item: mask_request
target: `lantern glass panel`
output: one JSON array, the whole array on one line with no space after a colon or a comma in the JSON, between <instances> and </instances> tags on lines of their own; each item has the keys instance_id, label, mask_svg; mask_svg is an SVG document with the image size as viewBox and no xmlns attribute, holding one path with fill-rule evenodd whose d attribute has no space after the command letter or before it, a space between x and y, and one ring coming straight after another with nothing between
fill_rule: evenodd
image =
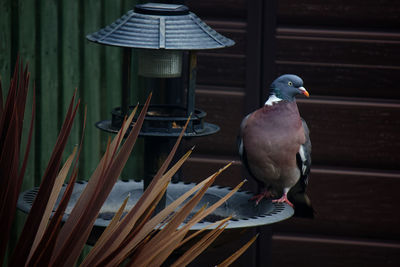
<instances>
[{"instance_id":1,"label":"lantern glass panel","mask_svg":"<svg viewBox=\"0 0 400 267\"><path fill-rule=\"evenodd\" d=\"M183 52L176 50L170 50L158 49L160 50L152 49L138 49L138 74L145 77L156 78L172 78L181 76L182 68L182 56Z\"/></svg>"}]
</instances>

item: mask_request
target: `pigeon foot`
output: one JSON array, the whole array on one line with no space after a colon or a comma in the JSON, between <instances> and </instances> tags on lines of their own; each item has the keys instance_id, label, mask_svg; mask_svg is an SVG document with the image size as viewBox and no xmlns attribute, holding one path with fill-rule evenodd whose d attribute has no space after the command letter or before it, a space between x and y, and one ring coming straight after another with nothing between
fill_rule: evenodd
<instances>
[{"instance_id":1,"label":"pigeon foot","mask_svg":"<svg viewBox=\"0 0 400 267\"><path fill-rule=\"evenodd\" d=\"M254 199L256 203L254 204L257 206L261 200L265 198L267 199L271 198L272 194L267 190L262 191L260 194L258 194L252 197L249 201L254 201Z\"/></svg>"},{"instance_id":2,"label":"pigeon foot","mask_svg":"<svg viewBox=\"0 0 400 267\"><path fill-rule=\"evenodd\" d=\"M287 203L289 206L294 207L294 205L288 200L286 192L281 198L272 200L273 203Z\"/></svg>"}]
</instances>

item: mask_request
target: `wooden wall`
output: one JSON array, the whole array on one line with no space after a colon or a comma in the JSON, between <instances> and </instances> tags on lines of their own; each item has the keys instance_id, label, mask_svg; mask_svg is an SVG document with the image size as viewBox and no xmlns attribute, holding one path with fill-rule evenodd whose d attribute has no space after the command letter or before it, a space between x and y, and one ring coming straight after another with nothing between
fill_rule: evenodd
<instances>
[{"instance_id":1,"label":"wooden wall","mask_svg":"<svg viewBox=\"0 0 400 267\"><path fill-rule=\"evenodd\" d=\"M72 151L74 145L79 143L85 106L87 106L87 124L84 143L80 163L80 179L88 179L99 161L101 153L105 151L108 135L103 133L94 126L97 121L110 118L110 112L112 108L121 105L121 74L122 58L121 49L101 46L87 41L85 36L111 23L132 8L139 1L133 0L104 1L52 0L0 0L0 75L3 88L3 96L7 96L7 90L17 55L23 60L24 64L28 63L31 76L31 90L36 83L37 114L34 135L28 168L26 172L22 190L27 190L39 184L46 165L49 159L70 100L76 87L81 103L80 113L76 119L65 155ZM11 247L17 238L25 217L18 213L12 235ZM28 98L28 114L32 101L32 89ZM136 96L134 90L132 96L133 100ZM137 164L133 158L132 163Z\"/></svg>"},{"instance_id":2,"label":"wooden wall","mask_svg":"<svg viewBox=\"0 0 400 267\"><path fill-rule=\"evenodd\" d=\"M241 119L248 113L257 108L265 101L268 86L273 79L282 73L295 73L302 77L311 95L310 99L298 99L299 110L310 126L313 146L313 166L308 191L317 213L314 220L293 218L272 226L271 257L261 257L264 248L269 246L267 237L258 243L258 248L246 257L257 257L252 263L265 267L269 259L272 266L396 266L400 265L400 223L398 190L400 183L400 86L397 81L400 74L400 1L329 1L272 1L216 0L210 1L186 1L193 11L219 32L235 40L237 44L231 48L199 53L199 67L196 106L207 111L208 121L221 125L221 131L216 135L197 140L196 152L186 169L185 179L194 180L232 160L237 161L236 136ZM244 177L240 162L236 163L218 182L224 185L234 185ZM260 228L264 235L268 236L269 228ZM247 188L254 189L254 184L248 183Z\"/></svg>"},{"instance_id":3,"label":"wooden wall","mask_svg":"<svg viewBox=\"0 0 400 267\"><path fill-rule=\"evenodd\" d=\"M216 30L236 41L236 45L226 49L199 52L198 83L196 94L196 106L208 112L207 121L221 126L221 131L213 136L189 141L197 144L194 155L184 168L184 180L198 181L232 160L237 161L217 182L222 185L234 185L246 178L237 155L236 138L240 122L245 115L257 108L265 101L268 86L275 77L283 73L295 73L301 76L311 94L311 99L298 99L300 111L310 126L313 145L313 165L309 189L309 193L317 213L314 220L293 218L273 226L256 229L261 235L256 246L247 253L238 265L247 266L350 266L398 266L400 262L400 216L397 211L400 203L397 192L400 187L399 142L400 87L397 81L400 73L400 2L384 0L331 0L321 1L311 0L297 1L279 0L186 0L189 8ZM82 173L83 179L89 174L97 161L106 139L93 125L98 120L109 117L110 108L120 105L121 55L118 49L90 44L84 36L110 23L133 7L135 1L88 1L0 0L0 73L4 89L8 87L11 72L17 53L29 63L32 79L36 81L39 109L30 166L24 188L29 188L39 181L57 134L67 104L76 86L83 103L88 105L88 117ZM71 146L79 140L81 113L72 137ZM255 182L249 181L245 189L256 190Z\"/></svg>"}]
</instances>

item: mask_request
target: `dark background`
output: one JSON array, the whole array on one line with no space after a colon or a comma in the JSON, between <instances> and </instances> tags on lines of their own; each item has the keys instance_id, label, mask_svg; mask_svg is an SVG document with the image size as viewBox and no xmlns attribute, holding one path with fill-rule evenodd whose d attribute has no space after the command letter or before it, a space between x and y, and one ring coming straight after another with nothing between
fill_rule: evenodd
<instances>
[{"instance_id":1,"label":"dark background","mask_svg":"<svg viewBox=\"0 0 400 267\"><path fill-rule=\"evenodd\" d=\"M310 128L313 145L313 166L308 191L317 213L314 220L293 218L271 226L254 229L245 235L227 232L226 242L198 260L198 266L213 266L215 260L229 255L257 231L261 233L257 242L236 265L247 266L347 266L400 266L400 217L399 213L400 163L400 1L368 0L305 0L301 1L275 0L186 0L190 9L217 31L235 40L236 45L230 48L198 52L198 85L196 91L196 106L208 112L206 121L220 125L221 130L217 135L191 141L197 144L194 154L183 170L184 179L191 182L203 179L230 161L237 161L216 182L222 185L233 186L246 177L237 156L236 139L240 122L244 116L262 105L266 99L267 89L273 79L282 73L295 73L302 77L312 97L297 99L301 114L307 121ZM122 104L122 50L117 47L101 46L87 41L85 36L111 23L133 8L138 0L1 0L0 5L0 76L3 88L7 88L17 54L28 63L32 81L36 84L37 115L34 137L23 190L30 189L39 183L53 147L74 89L78 88L78 96L88 108L87 124L80 166L80 179L88 179L106 146L108 136L93 126L97 121L109 118L111 109ZM79 143L84 110L83 106L78 114L65 155L72 151L74 144ZM143 147L139 144L134 151L133 162L127 165L133 169L143 163ZM25 217L19 212L11 235L15 241ZM136 104L140 94L134 84L130 101ZM251 179L245 189L258 190ZM27 105L32 104L32 90ZM138 173L134 178L143 177L143 173ZM131 169L127 178L133 178Z\"/></svg>"},{"instance_id":2,"label":"dark background","mask_svg":"<svg viewBox=\"0 0 400 267\"><path fill-rule=\"evenodd\" d=\"M399 213L400 163L400 60L400 2L376 0L318 1L312 0L296 1L195 0L186 2L190 9L220 33L234 40L237 44L230 48L199 53L198 64L198 86L196 92L196 106L208 112L208 121L220 125L222 130L216 135L196 140L197 145L194 155L185 169L185 179L191 181L208 176L210 169L214 170L234 159L236 163L216 183L232 186L245 178L237 153L236 138L241 120L247 114L261 106L265 101L268 87L274 78L285 73L293 73L302 77L311 97L298 99L300 112L310 126L313 149L313 164L308 191L316 211L314 220L293 218L275 225L258 229L263 233L256 247L249 251L241 262L242 266L258 265L266 266L268 261L273 266L400 266L400 217ZM255 183L249 182L246 188L255 190ZM271 245L270 256L268 250Z\"/></svg>"}]
</instances>

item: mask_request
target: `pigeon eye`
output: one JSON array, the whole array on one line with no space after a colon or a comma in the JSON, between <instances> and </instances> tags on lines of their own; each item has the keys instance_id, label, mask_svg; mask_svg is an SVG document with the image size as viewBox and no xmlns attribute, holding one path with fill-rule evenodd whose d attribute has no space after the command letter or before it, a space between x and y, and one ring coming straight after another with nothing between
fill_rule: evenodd
<instances>
[{"instance_id":1,"label":"pigeon eye","mask_svg":"<svg viewBox=\"0 0 400 267\"><path fill-rule=\"evenodd\" d=\"M293 84L290 80L288 83L289 86L293 86Z\"/></svg>"}]
</instances>

